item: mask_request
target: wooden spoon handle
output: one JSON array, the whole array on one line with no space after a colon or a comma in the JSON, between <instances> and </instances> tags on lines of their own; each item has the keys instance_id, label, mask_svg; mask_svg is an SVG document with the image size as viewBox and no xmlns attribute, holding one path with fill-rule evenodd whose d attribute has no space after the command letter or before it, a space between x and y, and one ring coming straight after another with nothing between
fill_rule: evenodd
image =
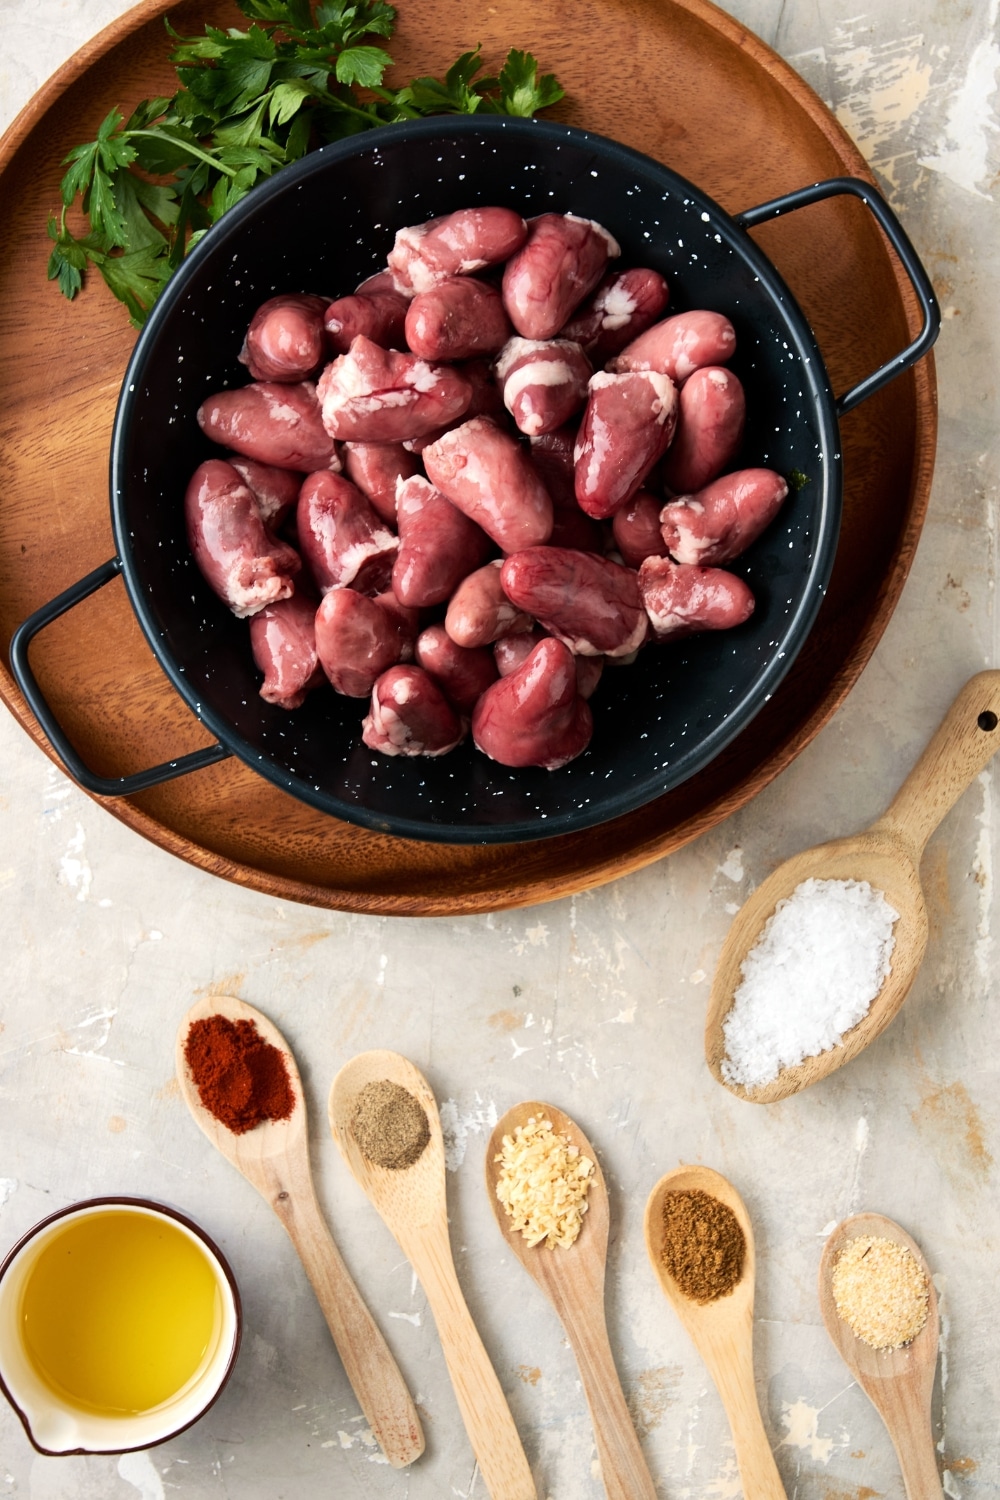
<instances>
[{"instance_id":1,"label":"wooden spoon handle","mask_svg":"<svg viewBox=\"0 0 1000 1500\"><path fill-rule=\"evenodd\" d=\"M352 1388L375 1437L390 1464L398 1468L412 1463L424 1450L424 1437L416 1408L394 1358L348 1270L322 1216L313 1193L301 1190L297 1192L279 1191L271 1201L299 1255L327 1323Z\"/></svg>"},{"instance_id":2,"label":"wooden spoon handle","mask_svg":"<svg viewBox=\"0 0 1000 1500\"><path fill-rule=\"evenodd\" d=\"M931 1401L935 1360L929 1363L919 1382L914 1379L879 1380L852 1370L884 1421L895 1448L908 1500L944 1500L931 1426Z\"/></svg>"},{"instance_id":3,"label":"wooden spoon handle","mask_svg":"<svg viewBox=\"0 0 1000 1500\"><path fill-rule=\"evenodd\" d=\"M564 1325L576 1358L592 1421L604 1486L609 1500L656 1500L656 1489L643 1455L620 1384L604 1322L591 1316L583 1323L566 1321Z\"/></svg>"},{"instance_id":4,"label":"wooden spoon handle","mask_svg":"<svg viewBox=\"0 0 1000 1500\"><path fill-rule=\"evenodd\" d=\"M1000 670L979 673L966 683L886 813L874 827L887 827L911 843L917 860L939 823L976 776L983 770L1000 747Z\"/></svg>"},{"instance_id":5,"label":"wooden spoon handle","mask_svg":"<svg viewBox=\"0 0 1000 1500\"><path fill-rule=\"evenodd\" d=\"M425 1241L419 1250L412 1249L407 1252L424 1289L434 1317L447 1366L463 1421L490 1500L537 1500L537 1492L521 1442L501 1386L461 1292L448 1248Z\"/></svg>"},{"instance_id":6,"label":"wooden spoon handle","mask_svg":"<svg viewBox=\"0 0 1000 1500\"><path fill-rule=\"evenodd\" d=\"M892 1433L908 1500L943 1500L943 1490L939 1472L933 1438L928 1424L922 1432Z\"/></svg>"},{"instance_id":7,"label":"wooden spoon handle","mask_svg":"<svg viewBox=\"0 0 1000 1500\"><path fill-rule=\"evenodd\" d=\"M762 1421L756 1395L753 1372L752 1349L741 1340L739 1348L729 1346L724 1357L707 1359L730 1423L745 1500L786 1500L785 1492Z\"/></svg>"}]
</instances>

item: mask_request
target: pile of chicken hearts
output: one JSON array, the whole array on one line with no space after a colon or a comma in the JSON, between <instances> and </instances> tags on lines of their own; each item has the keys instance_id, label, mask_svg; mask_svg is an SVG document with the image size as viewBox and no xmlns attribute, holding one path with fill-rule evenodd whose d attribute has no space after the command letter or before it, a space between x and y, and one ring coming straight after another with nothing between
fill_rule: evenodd
<instances>
[{"instance_id":1,"label":"pile of chicken hearts","mask_svg":"<svg viewBox=\"0 0 1000 1500\"><path fill-rule=\"evenodd\" d=\"M478 749L504 765L559 768L584 751L594 728L588 703L605 663L626 664L645 643L740 625L755 607L747 583L724 568L767 527L788 492L783 476L762 468L726 472L742 443L745 403L740 381L724 366L735 350L735 330L722 314L698 310L665 317L668 286L652 269L608 270L620 248L601 224L569 214L547 213L526 222L509 208L473 208L398 231L386 269L339 299L297 294L272 297L253 316L240 357L253 382L210 397L197 412L200 427L226 454L200 464L186 491L186 526L194 557L211 588L249 627L265 700L292 710L320 683L370 703L361 730L365 745L389 755L441 755L470 731Z\"/></svg>"}]
</instances>

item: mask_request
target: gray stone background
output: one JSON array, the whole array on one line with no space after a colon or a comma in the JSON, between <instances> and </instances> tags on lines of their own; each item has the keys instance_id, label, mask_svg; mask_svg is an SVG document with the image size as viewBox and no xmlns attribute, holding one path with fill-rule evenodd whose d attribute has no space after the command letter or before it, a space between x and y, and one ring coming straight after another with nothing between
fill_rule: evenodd
<instances>
[{"instance_id":1,"label":"gray stone background","mask_svg":"<svg viewBox=\"0 0 1000 1500\"><path fill-rule=\"evenodd\" d=\"M945 314L937 354L941 401L940 446L930 513L902 601L858 687L812 746L746 809L670 859L599 891L519 912L449 921L364 918L284 904L204 875L141 841L62 777L7 714L0 715L0 917L5 975L0 1011L0 1252L43 1215L82 1195L115 1192L155 1196L189 1210L225 1248L244 1292L247 1334L234 1379L209 1416L184 1436L144 1455L56 1460L36 1456L7 1404L0 1402L0 1493L40 1500L303 1500L483 1498L420 1286L343 1165L324 1125L331 1077L355 1051L389 1044L427 1071L449 1131L451 1227L460 1277L509 1399L543 1496L571 1500L601 1496L588 1417L571 1355L550 1307L502 1248L481 1181L484 1140L499 1111L538 1095L574 1112L598 1148L610 1185L614 1223L606 1308L619 1367L661 1495L729 1500L741 1490L718 1396L647 1266L640 1227L645 1197L660 1173L682 1161L701 1161L728 1174L748 1202L758 1241L756 1366L759 1400L788 1494L796 1500L902 1500L903 1485L885 1428L834 1352L819 1318L814 1279L824 1236L838 1219L863 1208L887 1213L915 1235L935 1272L944 1319L934 1419L945 1492L955 1500L1000 1495L998 1322L1000 1094L994 990L998 808L995 772L984 772L933 838L923 868L933 931L927 959L900 1019L864 1056L814 1090L768 1109L744 1105L714 1084L702 1061L701 1033L711 973L733 912L782 857L877 817L967 676L999 661L994 601L997 549L1000 184L998 0L728 0L725 8L781 52L831 106L865 153L933 275ZM238 994L271 1015L296 1051L312 1114L312 1147L320 1194L346 1258L386 1331L425 1415L429 1453L408 1474L380 1462L290 1245L270 1211L194 1129L171 1078L174 1029L189 1003L211 991ZM0 122L6 124L66 55L128 7L127 0L0 0Z\"/></svg>"}]
</instances>

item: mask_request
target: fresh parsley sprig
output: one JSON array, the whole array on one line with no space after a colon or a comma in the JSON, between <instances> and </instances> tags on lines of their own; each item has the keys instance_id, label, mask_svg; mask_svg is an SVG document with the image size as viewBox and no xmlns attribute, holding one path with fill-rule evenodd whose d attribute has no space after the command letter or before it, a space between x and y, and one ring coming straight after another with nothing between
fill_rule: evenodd
<instances>
[{"instance_id":1,"label":"fresh parsley sprig","mask_svg":"<svg viewBox=\"0 0 1000 1500\"><path fill-rule=\"evenodd\" d=\"M420 76L398 90L384 86L392 56L376 40L390 40L397 11L383 0L235 0L250 23L247 29L206 27L202 37L182 37L166 22L180 87L173 96L143 100L127 119L117 107L105 117L94 141L77 147L65 158L61 213L49 219L48 232L54 242L47 275L71 301L82 287L89 266L95 267L138 327L184 256L212 224L264 179L313 148L385 124L428 115L487 113L528 117L565 96L553 74L540 75L533 55L512 48L498 76L483 76L480 46L459 56L442 79ZM75 234L66 220L78 199L88 232Z\"/></svg>"}]
</instances>

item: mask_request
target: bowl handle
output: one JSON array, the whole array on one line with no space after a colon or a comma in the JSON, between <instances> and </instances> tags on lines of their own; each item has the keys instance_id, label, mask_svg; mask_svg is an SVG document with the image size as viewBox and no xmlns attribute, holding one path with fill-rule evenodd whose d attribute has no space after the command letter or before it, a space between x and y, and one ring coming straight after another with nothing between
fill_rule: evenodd
<instances>
[{"instance_id":1,"label":"bowl handle","mask_svg":"<svg viewBox=\"0 0 1000 1500\"><path fill-rule=\"evenodd\" d=\"M923 325L919 334L905 350L847 391L835 404L836 414L841 417L889 382L923 356L935 342L940 328L940 310L929 278L911 242L896 215L882 196L867 182L859 178L842 177L826 180L784 195L734 216L737 226L747 229L780 215L836 195L849 194L858 198L870 209L897 255L911 283L923 314Z\"/></svg>"},{"instance_id":2,"label":"bowl handle","mask_svg":"<svg viewBox=\"0 0 1000 1500\"><path fill-rule=\"evenodd\" d=\"M121 560L115 556L38 609L15 630L10 647L10 660L13 674L31 709L55 751L72 777L87 791L104 797L116 797L135 793L217 762L231 754L220 742L130 776L110 778L97 775L85 765L63 731L43 695L29 663L28 652L31 641L39 631L121 573Z\"/></svg>"}]
</instances>

